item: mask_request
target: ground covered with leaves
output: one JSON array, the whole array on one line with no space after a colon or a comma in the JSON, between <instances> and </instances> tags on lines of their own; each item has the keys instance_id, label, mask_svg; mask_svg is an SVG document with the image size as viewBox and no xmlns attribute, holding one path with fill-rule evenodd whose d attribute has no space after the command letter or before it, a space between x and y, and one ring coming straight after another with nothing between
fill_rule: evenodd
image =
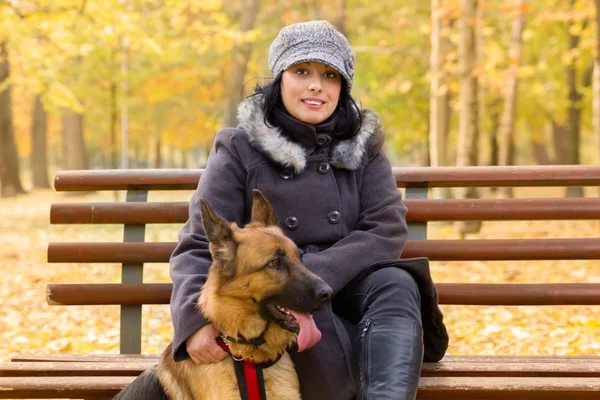
<instances>
[{"instance_id":1,"label":"ground covered with leaves","mask_svg":"<svg viewBox=\"0 0 600 400\"><path fill-rule=\"evenodd\" d=\"M120 278L120 266L103 264L47 264L46 254L48 242L87 241L122 241L123 227L105 226L49 225L50 203L58 202L114 201L115 193L94 193L83 195L56 193L48 190L10 199L0 199L0 310L0 362L21 354L93 353L119 353L119 311L117 306L49 306L45 301L46 283L117 283ZM600 306L532 307L486 307L444 306L443 310L451 337L450 354L554 355L596 355L600 353ZM469 262L433 263L432 269L436 282L462 282L487 283L600 282L600 266L597 261L520 261L516 262ZM470 238L532 238L599 237L600 221L566 221L536 222L485 222L481 232ZM158 353L171 340L172 330L168 306L144 306L142 349L144 353ZM148 226L146 241L176 241L179 225ZM146 282L169 282L167 263L146 265L144 276ZM430 229L430 238L453 239L459 238L452 226L436 223ZM190 192L171 194L151 194L150 202L165 198L188 199Z\"/></svg>"}]
</instances>

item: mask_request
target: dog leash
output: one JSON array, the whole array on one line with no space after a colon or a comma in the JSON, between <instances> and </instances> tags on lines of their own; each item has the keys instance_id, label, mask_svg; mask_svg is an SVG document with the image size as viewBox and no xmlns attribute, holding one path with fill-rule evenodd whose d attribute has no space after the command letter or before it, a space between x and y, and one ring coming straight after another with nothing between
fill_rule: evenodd
<instances>
[{"instance_id":1,"label":"dog leash","mask_svg":"<svg viewBox=\"0 0 600 400\"><path fill-rule=\"evenodd\" d=\"M242 400L267 400L266 395L263 374L263 369L270 367L280 360L282 353L276 359L261 363L255 363L251 361L243 359L243 357L237 357L231 353L231 350L222 336L218 336L216 340L218 345L231 356L234 361L235 372Z\"/></svg>"}]
</instances>

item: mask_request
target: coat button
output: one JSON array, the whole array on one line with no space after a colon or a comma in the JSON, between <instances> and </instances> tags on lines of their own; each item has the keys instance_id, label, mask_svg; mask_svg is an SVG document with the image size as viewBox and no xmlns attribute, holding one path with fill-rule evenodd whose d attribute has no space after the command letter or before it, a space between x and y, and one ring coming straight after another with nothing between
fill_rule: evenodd
<instances>
[{"instance_id":1,"label":"coat button","mask_svg":"<svg viewBox=\"0 0 600 400\"><path fill-rule=\"evenodd\" d=\"M323 162L318 166L317 171L320 174L324 175L330 172L330 164L326 162Z\"/></svg>"},{"instance_id":2,"label":"coat button","mask_svg":"<svg viewBox=\"0 0 600 400\"><path fill-rule=\"evenodd\" d=\"M282 178L287 180L292 178L294 176L294 172L293 171L291 168L286 168L281 171L280 175Z\"/></svg>"},{"instance_id":3,"label":"coat button","mask_svg":"<svg viewBox=\"0 0 600 400\"><path fill-rule=\"evenodd\" d=\"M290 216L292 217L287 217L285 220L285 225L289 230L293 230L297 228L298 226L298 220L296 217Z\"/></svg>"},{"instance_id":4,"label":"coat button","mask_svg":"<svg viewBox=\"0 0 600 400\"><path fill-rule=\"evenodd\" d=\"M328 145L330 143L331 139L329 135L325 134L317 134L316 137L316 142L319 147L324 147Z\"/></svg>"},{"instance_id":5,"label":"coat button","mask_svg":"<svg viewBox=\"0 0 600 400\"><path fill-rule=\"evenodd\" d=\"M338 224L340 221L340 212L338 211L331 211L328 215L328 219L329 223L334 224Z\"/></svg>"}]
</instances>

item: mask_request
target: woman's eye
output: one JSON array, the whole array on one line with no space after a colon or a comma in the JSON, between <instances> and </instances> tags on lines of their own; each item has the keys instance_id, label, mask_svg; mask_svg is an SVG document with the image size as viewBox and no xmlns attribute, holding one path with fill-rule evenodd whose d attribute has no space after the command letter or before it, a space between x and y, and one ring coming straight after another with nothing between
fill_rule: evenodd
<instances>
[{"instance_id":1,"label":"woman's eye","mask_svg":"<svg viewBox=\"0 0 600 400\"><path fill-rule=\"evenodd\" d=\"M281 265L281 260L278 258L274 259L269 263L269 266L275 268L279 268Z\"/></svg>"},{"instance_id":2,"label":"woman's eye","mask_svg":"<svg viewBox=\"0 0 600 400\"><path fill-rule=\"evenodd\" d=\"M296 73L300 75L304 75L308 73L307 72L305 69L300 69L296 70Z\"/></svg>"},{"instance_id":3,"label":"woman's eye","mask_svg":"<svg viewBox=\"0 0 600 400\"><path fill-rule=\"evenodd\" d=\"M328 78L335 79L337 76L337 74L333 72L328 72L324 75Z\"/></svg>"}]
</instances>

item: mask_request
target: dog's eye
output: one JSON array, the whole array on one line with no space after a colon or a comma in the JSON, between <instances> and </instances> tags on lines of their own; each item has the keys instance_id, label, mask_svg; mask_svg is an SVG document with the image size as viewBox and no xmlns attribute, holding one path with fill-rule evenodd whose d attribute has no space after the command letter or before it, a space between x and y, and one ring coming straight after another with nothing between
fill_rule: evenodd
<instances>
[{"instance_id":1,"label":"dog's eye","mask_svg":"<svg viewBox=\"0 0 600 400\"><path fill-rule=\"evenodd\" d=\"M269 266L273 268L277 268L281 267L281 259L279 258L274 258L276 259L271 260L269 264Z\"/></svg>"}]
</instances>

